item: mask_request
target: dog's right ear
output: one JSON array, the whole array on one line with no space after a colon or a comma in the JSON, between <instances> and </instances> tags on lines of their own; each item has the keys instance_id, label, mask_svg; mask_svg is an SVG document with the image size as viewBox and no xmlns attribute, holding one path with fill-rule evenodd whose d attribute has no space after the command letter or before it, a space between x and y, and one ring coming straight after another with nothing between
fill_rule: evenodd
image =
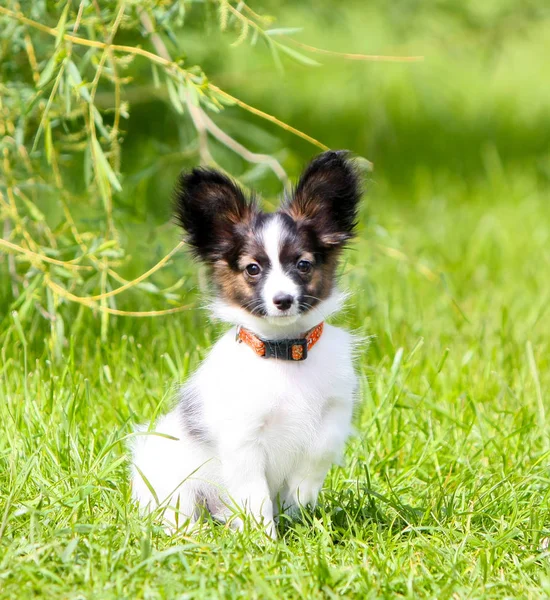
<instances>
[{"instance_id":1,"label":"dog's right ear","mask_svg":"<svg viewBox=\"0 0 550 600\"><path fill-rule=\"evenodd\" d=\"M306 168L297 185L293 196L289 198L282 209L297 222L311 229L317 237L321 247L337 249L342 248L348 240L353 237L357 221L358 206L361 195L361 182L356 166L347 151L327 151L316 157Z\"/></svg>"},{"instance_id":2,"label":"dog's right ear","mask_svg":"<svg viewBox=\"0 0 550 600\"><path fill-rule=\"evenodd\" d=\"M196 167L193 171L180 174L174 194L174 210L176 218L186 233L185 239L192 249L195 256L208 263L213 263L225 257L234 245L239 232L252 218L255 208L254 203L246 199L241 189L230 179L218 171Z\"/></svg>"}]
</instances>

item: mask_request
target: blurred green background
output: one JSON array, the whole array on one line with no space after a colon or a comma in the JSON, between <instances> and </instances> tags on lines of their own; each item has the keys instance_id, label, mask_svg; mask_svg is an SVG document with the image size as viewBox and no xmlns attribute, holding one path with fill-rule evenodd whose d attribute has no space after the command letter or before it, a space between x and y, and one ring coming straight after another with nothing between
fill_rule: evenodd
<instances>
[{"instance_id":1,"label":"blurred green background","mask_svg":"<svg viewBox=\"0 0 550 600\"><path fill-rule=\"evenodd\" d=\"M253 48L248 42L231 49L236 33L221 33L202 3L192 5L181 41L190 62L201 64L212 81L245 101L297 127L334 148L348 148L374 162L373 183L383 183L414 201L418 186L435 186L434 193L451 193L450 181L467 182L486 177L495 168L524 170L545 181L549 176L550 104L545 83L550 75L550 7L545 1L422 1L400 0L393 2L263 2L261 12L277 15L277 26L302 27L303 31L293 37L311 45L335 51L367 54L424 55L424 62L411 63L363 62L309 54L324 64L313 68L284 57L284 72L276 71L270 52L261 41ZM180 148L186 139L186 122L146 95L135 98L125 145L125 167L129 172L152 165L159 150L163 154ZM233 135L256 150L277 154L294 177L317 149L236 107L228 109L215 120ZM149 179L150 207L157 206L158 191L168 192L179 163ZM218 148L213 155L238 175L248 168L226 149ZM273 194L280 191L275 181L262 182L262 189Z\"/></svg>"}]
</instances>

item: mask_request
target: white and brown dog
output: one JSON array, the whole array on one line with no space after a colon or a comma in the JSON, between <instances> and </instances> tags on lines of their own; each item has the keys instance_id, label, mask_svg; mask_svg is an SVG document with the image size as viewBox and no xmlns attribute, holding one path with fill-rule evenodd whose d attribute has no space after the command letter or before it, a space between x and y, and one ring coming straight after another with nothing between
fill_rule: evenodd
<instances>
[{"instance_id":1,"label":"white and brown dog","mask_svg":"<svg viewBox=\"0 0 550 600\"><path fill-rule=\"evenodd\" d=\"M200 508L205 506L216 518L228 520L236 508L263 526L271 537L276 537L275 517L279 508L292 509L315 504L330 464L340 460L350 428L357 381L352 362L353 339L346 331L323 323L326 318L341 307L343 295L335 289L337 261L346 242L353 236L361 192L357 171L346 152L330 152L318 156L306 169L293 192L275 213L266 213L233 182L217 170L197 169L181 175L176 192L176 214L196 257L209 266L216 296L212 308L215 316L234 325L214 346L205 360L180 391L178 405L155 424L142 428L133 445L133 496L149 511L163 506L166 526L173 528L195 522ZM243 522L237 515L232 522L241 528Z\"/></svg>"}]
</instances>

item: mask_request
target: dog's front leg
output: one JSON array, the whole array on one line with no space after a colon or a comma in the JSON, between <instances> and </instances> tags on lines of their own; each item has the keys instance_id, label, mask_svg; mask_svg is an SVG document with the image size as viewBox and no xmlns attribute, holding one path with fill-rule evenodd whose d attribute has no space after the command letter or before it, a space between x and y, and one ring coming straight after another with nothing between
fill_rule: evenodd
<instances>
[{"instance_id":1,"label":"dog's front leg","mask_svg":"<svg viewBox=\"0 0 550 600\"><path fill-rule=\"evenodd\" d=\"M223 474L230 499L237 504L238 508L248 515L252 516L256 523L265 527L266 532L271 538L276 539L277 535L273 517L273 505L265 473L265 451L260 445L248 443L236 447L226 448L221 451ZM240 530L243 526L243 521L237 517L233 522Z\"/></svg>"},{"instance_id":2,"label":"dog's front leg","mask_svg":"<svg viewBox=\"0 0 550 600\"><path fill-rule=\"evenodd\" d=\"M286 494L283 495L283 505L291 514L299 511L299 506L314 508L327 473L333 463L340 461L349 432L352 413L353 400L351 396L348 400L334 400L328 410L313 442L295 470L288 478Z\"/></svg>"}]
</instances>

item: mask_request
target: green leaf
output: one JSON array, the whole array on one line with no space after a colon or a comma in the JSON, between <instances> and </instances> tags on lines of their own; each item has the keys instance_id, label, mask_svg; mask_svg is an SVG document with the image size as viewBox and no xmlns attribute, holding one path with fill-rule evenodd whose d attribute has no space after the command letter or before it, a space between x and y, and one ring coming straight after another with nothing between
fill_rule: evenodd
<instances>
[{"instance_id":1,"label":"green leaf","mask_svg":"<svg viewBox=\"0 0 550 600\"><path fill-rule=\"evenodd\" d=\"M39 82L38 80L37 87L40 88L47 84L51 79L57 63L58 54L54 53L50 58L46 64L40 75Z\"/></svg>"},{"instance_id":2,"label":"green leaf","mask_svg":"<svg viewBox=\"0 0 550 600\"><path fill-rule=\"evenodd\" d=\"M110 165L97 139L93 137L92 142L93 146L94 154L97 159L96 168L100 167L99 168L107 178L108 180L115 189L120 192L123 189Z\"/></svg>"},{"instance_id":3,"label":"green leaf","mask_svg":"<svg viewBox=\"0 0 550 600\"><path fill-rule=\"evenodd\" d=\"M33 220L37 222L45 222L45 215L38 209L36 205L23 195L17 196L22 200L26 207Z\"/></svg>"},{"instance_id":4,"label":"green leaf","mask_svg":"<svg viewBox=\"0 0 550 600\"><path fill-rule=\"evenodd\" d=\"M128 458L126 455L122 455L115 460L111 463L105 466L105 468L101 470L98 474L98 479L102 480L106 478L108 474L115 470L121 465L128 462Z\"/></svg>"},{"instance_id":5,"label":"green leaf","mask_svg":"<svg viewBox=\"0 0 550 600\"><path fill-rule=\"evenodd\" d=\"M100 245L93 249L94 253L100 253L108 249L110 249L117 246L118 242L115 240L109 240L107 241L100 244Z\"/></svg>"},{"instance_id":6,"label":"green leaf","mask_svg":"<svg viewBox=\"0 0 550 600\"><path fill-rule=\"evenodd\" d=\"M22 325L18 314L17 311L13 311L12 314L12 319L13 319L16 331L23 346L27 346L27 340L26 340Z\"/></svg>"},{"instance_id":7,"label":"green leaf","mask_svg":"<svg viewBox=\"0 0 550 600\"><path fill-rule=\"evenodd\" d=\"M259 31L258 29L254 29L251 40L251 46L255 46L258 40L259 36Z\"/></svg>"},{"instance_id":8,"label":"green leaf","mask_svg":"<svg viewBox=\"0 0 550 600\"><path fill-rule=\"evenodd\" d=\"M47 309L49 314L52 315L56 315L57 311L56 310L56 306L54 298L53 293L50 287L46 287L47 305Z\"/></svg>"},{"instance_id":9,"label":"green leaf","mask_svg":"<svg viewBox=\"0 0 550 600\"><path fill-rule=\"evenodd\" d=\"M51 123L48 118L45 125L45 137L44 141L45 143L45 147L46 157L48 164L51 164L52 152L53 148L52 147L52 140Z\"/></svg>"},{"instance_id":10,"label":"green leaf","mask_svg":"<svg viewBox=\"0 0 550 600\"><path fill-rule=\"evenodd\" d=\"M56 360L61 360L63 353L63 348L65 337L65 332L64 321L59 311L56 315L56 318L54 324L55 334L54 331L52 336L53 340L53 347Z\"/></svg>"},{"instance_id":11,"label":"green leaf","mask_svg":"<svg viewBox=\"0 0 550 600\"><path fill-rule=\"evenodd\" d=\"M79 71L73 61L68 61L67 66L69 77L71 81L73 86L77 89L81 97L87 102L91 102L91 97L87 88L83 81Z\"/></svg>"},{"instance_id":12,"label":"green leaf","mask_svg":"<svg viewBox=\"0 0 550 600\"><path fill-rule=\"evenodd\" d=\"M214 102L215 99L211 100L210 99L205 97L203 100L203 104L210 110L216 113L220 113L220 107L217 106Z\"/></svg>"},{"instance_id":13,"label":"green leaf","mask_svg":"<svg viewBox=\"0 0 550 600\"><path fill-rule=\"evenodd\" d=\"M56 47L59 45L63 38L66 23L67 19L67 16L71 3L70 1L67 1L65 8L64 8L60 18L56 27L57 32L56 37Z\"/></svg>"},{"instance_id":14,"label":"green leaf","mask_svg":"<svg viewBox=\"0 0 550 600\"><path fill-rule=\"evenodd\" d=\"M121 249L117 250L112 249L114 250L105 250L100 253L98 253L98 256L104 257L115 258L122 258L124 255L124 250Z\"/></svg>"},{"instance_id":15,"label":"green leaf","mask_svg":"<svg viewBox=\"0 0 550 600\"><path fill-rule=\"evenodd\" d=\"M36 105L43 97L43 90L38 90L32 97L28 103L25 106L22 112L22 117L23 115L25 116L29 114Z\"/></svg>"},{"instance_id":16,"label":"green leaf","mask_svg":"<svg viewBox=\"0 0 550 600\"><path fill-rule=\"evenodd\" d=\"M109 134L105 127L103 123L103 119L99 111L95 105L92 106L92 111L94 118L94 122L102 135L106 138L109 138Z\"/></svg>"},{"instance_id":17,"label":"green leaf","mask_svg":"<svg viewBox=\"0 0 550 600\"><path fill-rule=\"evenodd\" d=\"M63 552L61 556L61 561L65 564L69 563L72 559L75 550L78 544L79 538L75 537L70 541Z\"/></svg>"},{"instance_id":18,"label":"green leaf","mask_svg":"<svg viewBox=\"0 0 550 600\"><path fill-rule=\"evenodd\" d=\"M217 92L211 91L210 93L211 97L221 104L222 105L229 106L233 106L235 105L235 101L222 95L223 94L218 94Z\"/></svg>"},{"instance_id":19,"label":"green leaf","mask_svg":"<svg viewBox=\"0 0 550 600\"><path fill-rule=\"evenodd\" d=\"M136 285L137 288L152 293L158 294L160 290L159 289L156 285L150 282L142 282Z\"/></svg>"},{"instance_id":20,"label":"green leaf","mask_svg":"<svg viewBox=\"0 0 550 600\"><path fill-rule=\"evenodd\" d=\"M20 307L18 311L19 319L24 322L32 309L34 310L36 299L34 292L38 287L38 286L43 284L43 274L41 273L34 277L30 284L21 295L22 302L20 303Z\"/></svg>"},{"instance_id":21,"label":"green leaf","mask_svg":"<svg viewBox=\"0 0 550 600\"><path fill-rule=\"evenodd\" d=\"M84 182L87 187L91 185L93 177L92 154L91 149L89 145L87 145L84 154Z\"/></svg>"},{"instance_id":22,"label":"green leaf","mask_svg":"<svg viewBox=\"0 0 550 600\"><path fill-rule=\"evenodd\" d=\"M170 100L176 111L180 114L184 114L184 107L173 82L171 79L167 78L166 82L169 96Z\"/></svg>"},{"instance_id":23,"label":"green leaf","mask_svg":"<svg viewBox=\"0 0 550 600\"><path fill-rule=\"evenodd\" d=\"M175 364L172 359L168 353L164 353L162 356L165 360L172 375L175 379L178 379L179 375L178 371Z\"/></svg>"},{"instance_id":24,"label":"green leaf","mask_svg":"<svg viewBox=\"0 0 550 600\"><path fill-rule=\"evenodd\" d=\"M282 51L296 60L296 61L308 66L321 66L321 64L313 59L289 47L282 44L276 43L277 47Z\"/></svg>"},{"instance_id":25,"label":"green leaf","mask_svg":"<svg viewBox=\"0 0 550 600\"><path fill-rule=\"evenodd\" d=\"M199 106L199 97L196 86L195 85L191 83L187 83L186 87L187 95L192 104L196 106Z\"/></svg>"},{"instance_id":26,"label":"green leaf","mask_svg":"<svg viewBox=\"0 0 550 600\"><path fill-rule=\"evenodd\" d=\"M269 36L291 35L302 32L304 28L298 27L290 27L286 28L276 28L270 29L265 31L265 34Z\"/></svg>"},{"instance_id":27,"label":"green leaf","mask_svg":"<svg viewBox=\"0 0 550 600\"><path fill-rule=\"evenodd\" d=\"M67 68L70 79L73 85L78 85L82 83L82 79L79 71L73 61L69 60L67 64Z\"/></svg>"},{"instance_id":28,"label":"green leaf","mask_svg":"<svg viewBox=\"0 0 550 600\"><path fill-rule=\"evenodd\" d=\"M276 67L278 71L282 73L285 70L282 63L277 49L277 45L268 37L264 38L267 43L270 50Z\"/></svg>"},{"instance_id":29,"label":"green leaf","mask_svg":"<svg viewBox=\"0 0 550 600\"><path fill-rule=\"evenodd\" d=\"M63 90L64 97L65 103L65 114L68 115L71 110L71 88L68 74L67 74L64 81Z\"/></svg>"},{"instance_id":30,"label":"green leaf","mask_svg":"<svg viewBox=\"0 0 550 600\"><path fill-rule=\"evenodd\" d=\"M154 498L157 505L159 504L159 500L155 490L147 478L144 474L139 468L136 463L134 466L137 471L141 477L146 486L153 497Z\"/></svg>"},{"instance_id":31,"label":"green leaf","mask_svg":"<svg viewBox=\"0 0 550 600\"><path fill-rule=\"evenodd\" d=\"M74 271L70 271L64 267L57 265L53 265L51 271L58 277L60 277L69 281L75 282L76 279L80 283L82 283L81 279L77 276L75 277Z\"/></svg>"},{"instance_id":32,"label":"green leaf","mask_svg":"<svg viewBox=\"0 0 550 600\"><path fill-rule=\"evenodd\" d=\"M151 63L152 74L153 78L153 82L155 89L159 89L160 87L160 81L157 66L153 63Z\"/></svg>"}]
</instances>

